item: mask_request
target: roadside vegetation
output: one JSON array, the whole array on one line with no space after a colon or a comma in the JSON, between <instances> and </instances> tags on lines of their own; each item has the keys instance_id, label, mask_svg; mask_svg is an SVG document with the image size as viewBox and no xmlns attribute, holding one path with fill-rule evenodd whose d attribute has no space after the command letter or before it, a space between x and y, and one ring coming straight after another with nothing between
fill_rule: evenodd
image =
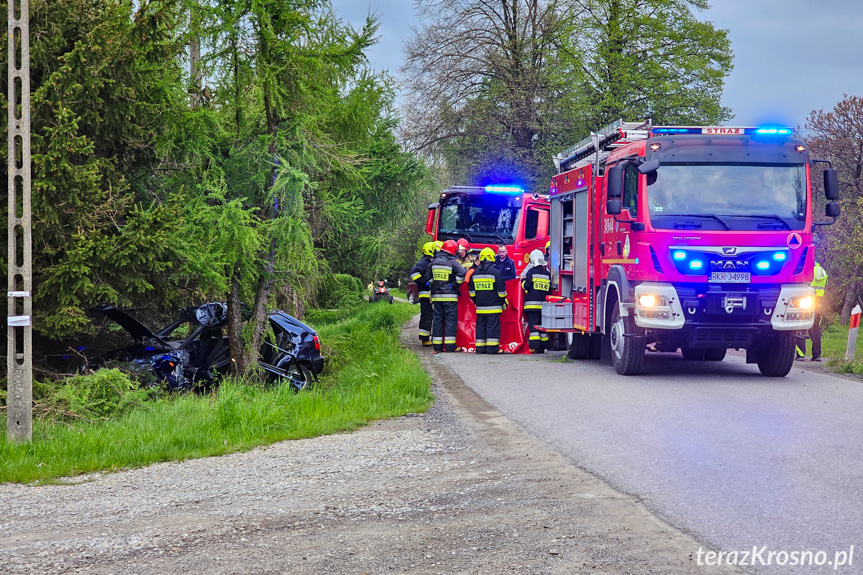
<instances>
[{"instance_id":1,"label":"roadside vegetation","mask_svg":"<svg viewBox=\"0 0 863 575\"><path fill-rule=\"evenodd\" d=\"M225 378L217 390L207 395L172 395L140 388L119 370L104 370L85 376L76 376L59 385L38 385L32 444L11 444L0 437L0 482L49 481L58 477L144 466L155 462L182 460L242 451L281 440L303 438L355 429L373 420L426 410L431 400L430 380L414 354L399 345L399 327L416 312L409 304L363 305L346 310L320 310L309 313L309 320L319 332L327 359L324 375L310 388L296 394L288 385L263 385L232 377ZM5 414L0 422L5 427Z\"/></svg>"}]
</instances>

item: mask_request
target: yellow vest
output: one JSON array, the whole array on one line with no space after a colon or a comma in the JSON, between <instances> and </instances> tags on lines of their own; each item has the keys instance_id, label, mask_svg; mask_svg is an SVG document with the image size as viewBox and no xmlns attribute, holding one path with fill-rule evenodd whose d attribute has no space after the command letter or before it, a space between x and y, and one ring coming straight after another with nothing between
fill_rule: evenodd
<instances>
[{"instance_id":1,"label":"yellow vest","mask_svg":"<svg viewBox=\"0 0 863 575\"><path fill-rule=\"evenodd\" d=\"M827 286L828 278L826 271L816 262L814 273L814 279L809 285L814 288L817 297L823 297Z\"/></svg>"}]
</instances>

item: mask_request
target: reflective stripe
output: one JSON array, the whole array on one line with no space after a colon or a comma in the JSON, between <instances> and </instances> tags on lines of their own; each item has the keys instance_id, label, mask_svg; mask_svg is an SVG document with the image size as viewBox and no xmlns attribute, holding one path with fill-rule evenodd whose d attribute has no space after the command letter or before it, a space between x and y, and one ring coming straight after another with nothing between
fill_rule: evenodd
<instances>
[{"instance_id":1,"label":"reflective stripe","mask_svg":"<svg viewBox=\"0 0 863 575\"><path fill-rule=\"evenodd\" d=\"M444 343L449 344L455 344L456 342L456 338L454 337L447 337L444 339Z\"/></svg>"},{"instance_id":2,"label":"reflective stripe","mask_svg":"<svg viewBox=\"0 0 863 575\"><path fill-rule=\"evenodd\" d=\"M540 337L538 335L536 336L531 335L529 338L530 341L540 341Z\"/></svg>"},{"instance_id":3,"label":"reflective stripe","mask_svg":"<svg viewBox=\"0 0 863 575\"><path fill-rule=\"evenodd\" d=\"M477 292L469 290L469 292L468 292L470 297L475 297Z\"/></svg>"},{"instance_id":4,"label":"reflective stripe","mask_svg":"<svg viewBox=\"0 0 863 575\"><path fill-rule=\"evenodd\" d=\"M507 296L507 292L505 291L501 292L498 292L499 297L504 298Z\"/></svg>"},{"instance_id":5,"label":"reflective stripe","mask_svg":"<svg viewBox=\"0 0 863 575\"><path fill-rule=\"evenodd\" d=\"M542 308L542 304L540 303L534 304L530 304L526 303L523 309L528 310L537 309L541 310Z\"/></svg>"},{"instance_id":6,"label":"reflective stripe","mask_svg":"<svg viewBox=\"0 0 863 575\"><path fill-rule=\"evenodd\" d=\"M420 279L421 275L418 271L410 276L413 281L416 281L419 277Z\"/></svg>"},{"instance_id":7,"label":"reflective stripe","mask_svg":"<svg viewBox=\"0 0 863 575\"><path fill-rule=\"evenodd\" d=\"M475 344L476 347L486 346L486 341L484 340L477 340Z\"/></svg>"},{"instance_id":8,"label":"reflective stripe","mask_svg":"<svg viewBox=\"0 0 863 575\"><path fill-rule=\"evenodd\" d=\"M418 335L421 336L430 336L431 334L430 330L418 329Z\"/></svg>"},{"instance_id":9,"label":"reflective stripe","mask_svg":"<svg viewBox=\"0 0 863 575\"><path fill-rule=\"evenodd\" d=\"M422 290L424 291L419 291L418 293L420 297L429 297L431 292L429 291L431 290Z\"/></svg>"},{"instance_id":10,"label":"reflective stripe","mask_svg":"<svg viewBox=\"0 0 863 575\"><path fill-rule=\"evenodd\" d=\"M458 294L439 294L437 295L431 295L431 302L444 302L449 301L458 302Z\"/></svg>"},{"instance_id":11,"label":"reflective stripe","mask_svg":"<svg viewBox=\"0 0 863 575\"><path fill-rule=\"evenodd\" d=\"M494 280L496 279L494 275L488 274L480 274L474 273L472 276L474 280L474 281L481 280Z\"/></svg>"},{"instance_id":12,"label":"reflective stripe","mask_svg":"<svg viewBox=\"0 0 863 575\"><path fill-rule=\"evenodd\" d=\"M499 339L489 338L486 341L486 345L495 345L495 346L499 344Z\"/></svg>"},{"instance_id":13,"label":"reflective stripe","mask_svg":"<svg viewBox=\"0 0 863 575\"><path fill-rule=\"evenodd\" d=\"M549 339L548 335L544 333L542 333L540 337L541 341L548 341Z\"/></svg>"},{"instance_id":14,"label":"reflective stripe","mask_svg":"<svg viewBox=\"0 0 863 575\"><path fill-rule=\"evenodd\" d=\"M502 309L500 305L496 305L494 306L476 306L476 313L479 314L502 313Z\"/></svg>"},{"instance_id":15,"label":"reflective stripe","mask_svg":"<svg viewBox=\"0 0 863 575\"><path fill-rule=\"evenodd\" d=\"M438 344L439 344L443 343L443 337L432 337L432 339L433 343Z\"/></svg>"},{"instance_id":16,"label":"reflective stripe","mask_svg":"<svg viewBox=\"0 0 863 575\"><path fill-rule=\"evenodd\" d=\"M430 295L428 294L420 294L420 299L429 299L430 297Z\"/></svg>"}]
</instances>

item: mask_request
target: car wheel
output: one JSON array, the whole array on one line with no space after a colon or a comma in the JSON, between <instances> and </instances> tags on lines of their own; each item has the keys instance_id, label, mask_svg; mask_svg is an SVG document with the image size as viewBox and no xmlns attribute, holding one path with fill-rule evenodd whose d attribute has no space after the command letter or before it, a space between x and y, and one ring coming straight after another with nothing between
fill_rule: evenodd
<instances>
[{"instance_id":1,"label":"car wheel","mask_svg":"<svg viewBox=\"0 0 863 575\"><path fill-rule=\"evenodd\" d=\"M311 371L304 365L296 361L292 361L290 365L285 369L287 379L294 391L299 391L309 386L312 380Z\"/></svg>"},{"instance_id":2,"label":"car wheel","mask_svg":"<svg viewBox=\"0 0 863 575\"><path fill-rule=\"evenodd\" d=\"M632 316L621 317L618 305L614 305L611 320L611 324L608 336L611 350L611 358L616 372L621 375L633 375L641 371L644 359L645 347L640 337L632 337L632 334L640 334L639 328L635 326Z\"/></svg>"},{"instance_id":3,"label":"car wheel","mask_svg":"<svg viewBox=\"0 0 863 575\"><path fill-rule=\"evenodd\" d=\"M392 304L394 303L394 299L393 296L389 296L389 303Z\"/></svg>"}]
</instances>

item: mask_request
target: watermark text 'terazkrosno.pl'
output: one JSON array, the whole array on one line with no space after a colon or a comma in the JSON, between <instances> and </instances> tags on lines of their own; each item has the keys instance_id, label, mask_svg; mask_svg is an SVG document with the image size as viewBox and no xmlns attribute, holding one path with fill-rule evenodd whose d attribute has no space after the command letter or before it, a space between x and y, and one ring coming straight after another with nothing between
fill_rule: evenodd
<instances>
[{"instance_id":1,"label":"watermark text 'terazkrosno.pl'","mask_svg":"<svg viewBox=\"0 0 863 575\"><path fill-rule=\"evenodd\" d=\"M750 549L738 551L705 551L702 547L697 551L696 558L697 565L716 566L722 565L737 566L766 566L770 565L783 566L830 566L835 570L853 565L854 549L852 544L848 550L841 550L829 553L825 551L802 550L796 551L774 550L770 549L766 546L754 546Z\"/></svg>"}]
</instances>

